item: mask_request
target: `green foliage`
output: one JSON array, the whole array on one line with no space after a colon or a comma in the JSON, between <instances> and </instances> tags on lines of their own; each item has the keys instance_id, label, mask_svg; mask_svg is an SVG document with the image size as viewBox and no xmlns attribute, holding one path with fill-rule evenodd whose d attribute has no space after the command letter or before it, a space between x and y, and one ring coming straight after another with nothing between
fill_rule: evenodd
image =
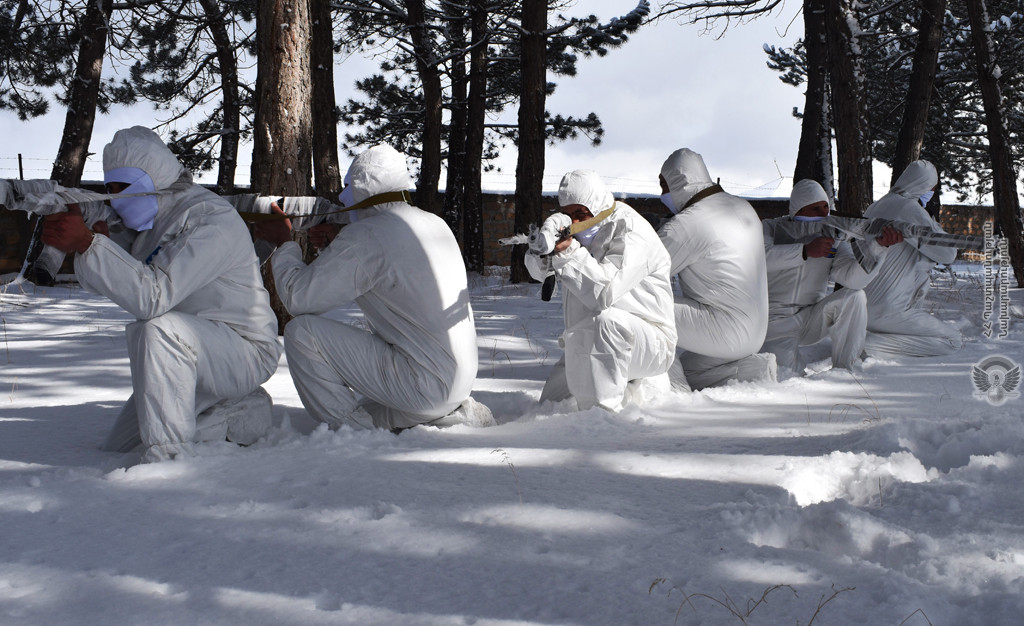
<instances>
[{"instance_id":1,"label":"green foliage","mask_svg":"<svg viewBox=\"0 0 1024 626\"><path fill-rule=\"evenodd\" d=\"M73 12L57 16L49 12L52 7L44 3L40 5L23 0L0 0L0 110L14 111L22 121L48 113L50 92L65 87L74 72L74 60L81 34L78 24L84 12Z\"/></svg>"},{"instance_id":2,"label":"green foliage","mask_svg":"<svg viewBox=\"0 0 1024 626\"><path fill-rule=\"evenodd\" d=\"M780 73L780 81L799 88L807 79L806 60L806 50L802 40L796 43L793 48L777 49L773 46L766 44L762 47L769 58L767 66L771 69Z\"/></svg>"},{"instance_id":3,"label":"green foliage","mask_svg":"<svg viewBox=\"0 0 1024 626\"><path fill-rule=\"evenodd\" d=\"M179 7L159 4L132 10L126 18L138 52L128 69L131 79L128 87L138 98L152 103L156 109L169 112L168 122L189 118L197 120L189 127L171 132L169 145L186 167L195 172L208 171L217 166L220 140L225 133L236 133L241 138L252 136L253 92L242 83L234 97L240 103L241 123L239 129L225 123L223 113L223 71L238 72L237 59L244 58L254 39L255 0L238 3L214 3L220 10L216 13L208 14L200 2L187 3ZM236 36L228 43L235 67L223 68L211 32L217 25Z\"/></svg>"},{"instance_id":4,"label":"green foliage","mask_svg":"<svg viewBox=\"0 0 1024 626\"><path fill-rule=\"evenodd\" d=\"M206 15L201 2L172 4L163 2L118 3L109 20L108 49L97 104L98 112L108 113L114 104L131 105L143 100L168 113L168 123L202 110L192 128L172 133L171 146L185 163L197 171L211 169L216 161L214 154L223 132L233 132L245 137L251 130L251 92L239 93L245 123L241 129L224 129L220 104L219 63L208 28L217 21L232 25L238 39L232 43L240 55L251 44L256 0L242 0L234 3L209 3L222 8L217 15ZM13 110L23 121L46 113L53 102L73 110L76 103L69 100L79 46L83 38L95 36L81 27L86 3L72 3L59 0L0 0L0 110Z\"/></svg>"},{"instance_id":5,"label":"green foliage","mask_svg":"<svg viewBox=\"0 0 1024 626\"><path fill-rule=\"evenodd\" d=\"M368 145L385 141L412 156L420 156L419 134L425 116L423 96L416 72L416 60L411 47L409 31L404 15L381 9L384 4L368 0L358 0L349 4L358 7L346 12L341 45L350 44L389 46L380 73L356 82L357 97L350 99L340 108L340 120L357 129L345 135L344 147L351 154ZM650 11L648 1L640 0L635 8L627 14L603 23L594 15L571 19L559 16L549 30L546 55L549 74L574 77L580 56L603 55L628 41L628 35L639 28ZM489 4L489 32L487 46L487 116L493 120L518 102L521 87L520 56L521 32L516 24L521 8L516 0L497 0ZM448 111L466 106L452 87L456 74L468 72L469 48L481 42L466 42L467 9L451 2L427 3L428 28L434 61L441 69L444 106ZM599 144L604 131L598 116L592 112L583 117L547 113L547 138L552 142L585 137L594 145ZM518 141L515 125L488 124L484 154L485 163L497 157L504 145ZM442 140L446 142L451 129L447 123L442 130ZM556 83L548 82L546 92L549 96L556 88Z\"/></svg>"},{"instance_id":6,"label":"green foliage","mask_svg":"<svg viewBox=\"0 0 1024 626\"><path fill-rule=\"evenodd\" d=\"M991 191L985 117L977 81L977 72L970 29L964 0L949 0L944 20L938 72L935 77L922 156L936 164L946 188L957 193L961 201ZM874 158L892 165L911 73L913 53L917 44L918 3L893 3L888 0L872 0L862 4L859 45L863 53L862 65L868 90L866 94ZM1012 144L1020 146L1024 135L1024 2L1020 0L988 0L988 4L1008 128ZM765 45L769 68L780 73L780 81L799 87L806 79L806 58L803 43L799 42L793 48L783 49ZM1017 168L1024 166L1024 152L1017 150Z\"/></svg>"}]
</instances>

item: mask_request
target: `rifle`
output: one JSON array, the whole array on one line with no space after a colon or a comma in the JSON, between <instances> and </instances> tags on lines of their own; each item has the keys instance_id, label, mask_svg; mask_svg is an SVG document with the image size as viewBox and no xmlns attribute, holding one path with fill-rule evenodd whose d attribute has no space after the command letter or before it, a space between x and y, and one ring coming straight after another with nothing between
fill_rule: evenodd
<instances>
[{"instance_id":1,"label":"rifle","mask_svg":"<svg viewBox=\"0 0 1024 626\"><path fill-rule=\"evenodd\" d=\"M872 248L864 244L880 236L884 227L889 226L901 232L906 240L909 244L919 248L925 245L933 245L974 250L984 250L984 237L940 232L926 226L879 218L860 218L829 215L820 221L810 222L791 220L779 220L776 224L776 232L784 234L783 241L776 237L776 243L804 241L812 237L830 237L837 241L849 241L856 260L866 272L870 273L877 265L879 259Z\"/></svg>"},{"instance_id":2,"label":"rifle","mask_svg":"<svg viewBox=\"0 0 1024 626\"><path fill-rule=\"evenodd\" d=\"M295 196L275 197L263 196L255 194L241 194L225 197L236 209L244 221L253 224L272 220L289 219L293 230L307 230L324 223L332 223L342 225L351 221L341 219L343 214L352 211L390 202L413 202L410 193L404 189L375 195L350 206L338 206L320 197ZM258 260L261 266L271 257L276 248L268 242L256 238L254 245ZM270 206L276 203L285 215L274 212Z\"/></svg>"},{"instance_id":3,"label":"rifle","mask_svg":"<svg viewBox=\"0 0 1024 626\"><path fill-rule=\"evenodd\" d=\"M112 196L75 188L66 188L53 181L38 179L32 180L0 179L0 206L13 210L19 210L42 217L43 216L67 211L67 204L79 204L86 225L91 228L96 222L103 221L116 224L120 224L120 218L106 202ZM65 256L63 252L47 245L41 247L37 256L33 260L32 256L41 228L35 228L29 244L28 253L16 280L21 280L30 265L52 277L56 276Z\"/></svg>"},{"instance_id":4,"label":"rifle","mask_svg":"<svg viewBox=\"0 0 1024 626\"><path fill-rule=\"evenodd\" d=\"M122 194L105 194L77 188L67 188L49 180L12 180L0 179L0 206L42 216L66 211L69 204L79 204L84 220L89 229L99 220L116 225L122 222L106 201L113 199L155 194L154 193ZM293 229L304 230L325 222L344 223L339 219L342 213L386 202L411 201L409 191L397 191L376 195L349 207L340 207L320 197L272 197L255 194L241 194L224 197L239 213L245 221L252 223L264 220L290 218ZM30 263L52 276L56 276L66 254L50 246L43 246L36 258L32 260L32 251L39 234L37 228L30 242L29 252L17 279L22 279ZM273 213L270 207L275 202L286 212L285 216Z\"/></svg>"},{"instance_id":5,"label":"rifle","mask_svg":"<svg viewBox=\"0 0 1024 626\"><path fill-rule=\"evenodd\" d=\"M306 230L323 223L343 224L348 222L340 219L342 214L352 211L390 202L413 202L409 191L402 190L382 193L367 198L351 206L339 206L320 197L298 196L273 197L254 194L240 194L225 197L236 209L245 221L250 223L289 218L294 230ZM281 215L272 211L271 205L276 203L286 215Z\"/></svg>"},{"instance_id":6,"label":"rifle","mask_svg":"<svg viewBox=\"0 0 1024 626\"><path fill-rule=\"evenodd\" d=\"M511 237L499 239L499 244L508 246L513 245L528 245L528 254L544 257L550 256L558 243L574 235L589 229L601 222L614 211L614 207L601 211L597 216L578 222L564 225L564 220L554 220L550 218L562 214L555 214L545 221L541 228L531 223L528 234L518 234ZM543 301L550 301L554 291L556 280L554 272L550 271L546 276L542 286L541 297ZM567 215L564 219L570 219Z\"/></svg>"}]
</instances>

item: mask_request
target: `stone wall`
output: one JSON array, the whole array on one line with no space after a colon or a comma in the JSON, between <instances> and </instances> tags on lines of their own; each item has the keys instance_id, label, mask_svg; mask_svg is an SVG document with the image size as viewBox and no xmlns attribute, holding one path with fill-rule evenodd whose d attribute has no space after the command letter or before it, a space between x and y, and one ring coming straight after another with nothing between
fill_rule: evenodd
<instances>
[{"instance_id":1,"label":"stone wall","mask_svg":"<svg viewBox=\"0 0 1024 626\"><path fill-rule=\"evenodd\" d=\"M27 252L32 231L32 221L26 213L17 211L9 211L5 209L0 209L0 274L19 272Z\"/></svg>"}]
</instances>

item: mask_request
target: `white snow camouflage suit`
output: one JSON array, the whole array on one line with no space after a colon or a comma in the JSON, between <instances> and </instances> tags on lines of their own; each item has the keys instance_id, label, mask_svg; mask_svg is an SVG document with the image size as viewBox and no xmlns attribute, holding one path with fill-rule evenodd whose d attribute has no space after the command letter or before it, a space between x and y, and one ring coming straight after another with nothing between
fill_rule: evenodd
<instances>
[{"instance_id":1,"label":"white snow camouflage suit","mask_svg":"<svg viewBox=\"0 0 1024 626\"><path fill-rule=\"evenodd\" d=\"M774 358L755 355L763 343L768 321L768 300L763 239L759 217L748 202L721 190L688 205L695 196L715 186L700 155L684 148L674 152L663 164L661 174L668 186L672 201L678 212L661 227L659 235L671 258L671 273L677 277L681 293L673 306L678 337L677 345L684 351L680 359L687 380L695 389L720 384L730 379L751 380L774 376Z\"/></svg>"},{"instance_id":2,"label":"white snow camouflage suit","mask_svg":"<svg viewBox=\"0 0 1024 626\"><path fill-rule=\"evenodd\" d=\"M475 326L468 295L466 270L457 242L447 224L436 216L399 200L358 210L358 219L344 228L312 264L304 264L299 246L292 241L281 246L271 259L276 288L289 312L296 316L285 328L286 357L301 401L313 417L336 428L344 424L357 428L407 428L443 417L468 400L477 373L478 357ZM355 203L382 193L409 189L412 184L403 155L388 146L375 146L356 157L349 170ZM361 308L370 331L326 318L324 313L353 301Z\"/></svg>"},{"instance_id":3,"label":"white snow camouflage suit","mask_svg":"<svg viewBox=\"0 0 1024 626\"><path fill-rule=\"evenodd\" d=\"M581 410L597 406L616 412L631 400L644 402L644 393L669 392L667 371L673 359L675 339L668 256L651 225L627 204L616 202L595 171L578 170L566 174L561 181L558 198L560 206L579 204L587 207L594 216L612 207L613 213L597 225L597 232L585 247L574 239L566 250L548 257L526 255L526 265L533 278L542 281L550 270L554 272L562 291L565 330L560 341L565 355L552 369L541 395L541 401L559 401L573 396ZM547 219L567 219L563 213Z\"/></svg>"},{"instance_id":4,"label":"white snow camouflage suit","mask_svg":"<svg viewBox=\"0 0 1024 626\"><path fill-rule=\"evenodd\" d=\"M956 259L957 250L951 247L919 244L915 238L909 238L891 248L876 275L865 288L868 317L865 353L875 356L925 356L946 354L962 348L962 335L958 329L930 315L920 307L930 286L930 270L937 264L950 264ZM930 227L938 232L945 232L920 204L919 198L938 183L935 167L928 161L920 160L911 163L900 176L889 192L865 210L865 217L891 219Z\"/></svg>"},{"instance_id":5,"label":"white snow camouflage suit","mask_svg":"<svg viewBox=\"0 0 1024 626\"><path fill-rule=\"evenodd\" d=\"M75 274L84 288L109 298L138 320L126 328L134 394L125 405L104 447L109 450L129 451L142 442L149 460L163 459L187 449L193 440L224 439L232 424L196 422L197 415L218 404L260 395L258 423L239 443L252 443L270 424L270 401L259 387L276 369L281 350L277 337L277 324L259 273L255 252L246 226L231 205L208 190L193 184L191 175L154 132L141 126L118 131L102 153L105 172L126 167L142 169L154 181L159 207L151 229L137 232L127 251L103 235L96 235L87 251L75 256ZM240 422L234 425L241 431L247 426Z\"/></svg>"},{"instance_id":6,"label":"white snow camouflage suit","mask_svg":"<svg viewBox=\"0 0 1024 626\"><path fill-rule=\"evenodd\" d=\"M833 366L848 369L854 366L861 356L867 324L866 298L863 289L873 276L859 265L848 242L837 242L834 258L804 258L804 245L816 239L819 235L793 240L778 225L789 220L803 207L822 201L832 204L826 193L816 181L804 179L795 184L789 203L789 216L763 221L768 277L769 303L769 321L764 350L775 354L779 366L789 368L799 375L805 368L798 347L814 344L828 336L831 340ZM886 252L876 241L865 243L874 247L876 255L883 259ZM830 279L844 287L832 293L827 293Z\"/></svg>"}]
</instances>

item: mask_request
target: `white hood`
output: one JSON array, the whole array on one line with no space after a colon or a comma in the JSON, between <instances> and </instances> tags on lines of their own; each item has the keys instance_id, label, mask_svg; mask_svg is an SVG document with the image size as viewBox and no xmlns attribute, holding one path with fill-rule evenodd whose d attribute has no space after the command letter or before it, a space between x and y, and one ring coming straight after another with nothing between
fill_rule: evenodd
<instances>
[{"instance_id":1,"label":"white hood","mask_svg":"<svg viewBox=\"0 0 1024 626\"><path fill-rule=\"evenodd\" d=\"M917 200L926 192L933 189L938 181L936 168L929 161L923 160L911 162L897 180L890 190L890 192L906 198Z\"/></svg>"},{"instance_id":2,"label":"white hood","mask_svg":"<svg viewBox=\"0 0 1024 626\"><path fill-rule=\"evenodd\" d=\"M135 126L117 131L111 141L103 149L103 168L106 173L119 168L137 168L143 170L151 179L157 191L165 190L178 182L192 183L191 175L156 133L150 129L142 126Z\"/></svg>"},{"instance_id":3,"label":"white hood","mask_svg":"<svg viewBox=\"0 0 1024 626\"><path fill-rule=\"evenodd\" d=\"M792 191L789 202L789 215L793 216L800 210L809 205L824 201L828 203L830 212L832 208L832 203L827 194L818 182L810 179L803 179L795 184Z\"/></svg>"},{"instance_id":4,"label":"white hood","mask_svg":"<svg viewBox=\"0 0 1024 626\"><path fill-rule=\"evenodd\" d=\"M355 158L347 174L351 177L352 196L356 204L372 196L388 192L408 190L413 186L404 156L389 145L378 145L368 149Z\"/></svg>"},{"instance_id":5,"label":"white hood","mask_svg":"<svg viewBox=\"0 0 1024 626\"><path fill-rule=\"evenodd\" d=\"M672 153L664 163L661 169L661 175L665 180L669 188L673 202L679 211L689 200L700 191L713 185L712 181L701 155L686 148L682 148Z\"/></svg>"},{"instance_id":6,"label":"white hood","mask_svg":"<svg viewBox=\"0 0 1024 626\"><path fill-rule=\"evenodd\" d=\"M602 211L612 207L615 201L613 196L594 170L575 170L564 175L561 181L558 193L559 205L563 207L575 204L586 206L594 216Z\"/></svg>"}]
</instances>

